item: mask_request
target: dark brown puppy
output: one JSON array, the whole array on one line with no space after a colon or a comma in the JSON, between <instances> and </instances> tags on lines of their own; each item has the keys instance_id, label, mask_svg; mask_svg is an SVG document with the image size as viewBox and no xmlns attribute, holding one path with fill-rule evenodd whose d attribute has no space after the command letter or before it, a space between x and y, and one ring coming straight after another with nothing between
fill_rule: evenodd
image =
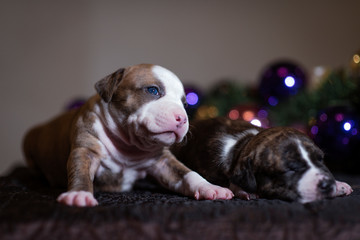
<instances>
[{"instance_id":1,"label":"dark brown puppy","mask_svg":"<svg viewBox=\"0 0 360 240\"><path fill-rule=\"evenodd\" d=\"M238 198L249 199L258 196L266 198L277 198L287 200L293 200L305 203L329 197L333 197L350 194L352 190L348 184L336 181L333 176L323 162L323 152L304 134L292 128L280 127L265 129L257 127L247 122L241 121L234 121L224 118L211 119L192 122L188 136L186 145L180 144L173 146L171 150L177 157L181 161L190 168L198 172L209 181L215 184L230 188Z\"/></svg>"}]
</instances>

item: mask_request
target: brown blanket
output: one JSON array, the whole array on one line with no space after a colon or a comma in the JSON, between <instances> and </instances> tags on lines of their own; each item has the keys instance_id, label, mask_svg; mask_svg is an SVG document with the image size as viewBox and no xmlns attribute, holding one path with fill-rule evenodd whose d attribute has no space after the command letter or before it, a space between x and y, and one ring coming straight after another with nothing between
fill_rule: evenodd
<instances>
[{"instance_id":1,"label":"brown blanket","mask_svg":"<svg viewBox=\"0 0 360 240\"><path fill-rule=\"evenodd\" d=\"M269 200L263 199L248 201L236 199L225 201L198 201L169 192L149 182L142 182L138 184L136 190L128 193L108 193L100 192L95 194L101 205L93 208L77 208L65 206L57 203L56 198L63 190L50 188L40 179L30 174L29 169L20 167L14 170L10 175L0 178L0 240L15 239L62 239L66 240L95 239L204 239L287 239L360 239L360 176L337 175L339 180L347 181L355 190L350 196L311 203L305 205L277 200Z\"/></svg>"}]
</instances>

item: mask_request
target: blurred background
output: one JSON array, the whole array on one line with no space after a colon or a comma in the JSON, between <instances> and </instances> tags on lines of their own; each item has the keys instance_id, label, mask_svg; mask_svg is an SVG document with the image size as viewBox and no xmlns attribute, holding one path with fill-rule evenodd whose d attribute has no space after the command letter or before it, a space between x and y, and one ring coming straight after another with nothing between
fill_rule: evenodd
<instances>
[{"instance_id":1,"label":"blurred background","mask_svg":"<svg viewBox=\"0 0 360 240\"><path fill-rule=\"evenodd\" d=\"M184 83L188 91L196 93L199 97L194 104L192 116L198 115L200 98L205 104L202 116L215 111L237 118L252 104L251 109L265 110L265 117L272 111L267 108L288 101L286 89L272 95L261 90L279 84L267 72L276 71L284 78L290 76L287 80L288 87L303 79L298 92L289 94L298 97L295 103L309 100L308 93L299 93L301 89L311 89L324 74L334 70L343 69L333 75L334 81L345 82L352 76L350 62L354 61L357 52L360 48L360 21L359 17L360 1L231 1L200 0L194 1L148 1L142 0L118 1L41 1L0 0L0 72L1 76L0 99L1 111L0 126L1 130L0 147L0 174L4 174L15 164L24 162L21 150L22 136L31 126L45 121L64 110L68 104L78 98L83 99L95 94L93 86L96 81L119 68L140 63L155 63L172 70ZM320 113L318 109L313 109L312 115L300 123L300 128L310 124L309 129L316 134L322 129L315 122ZM231 97L242 95L243 99L235 100L225 109L218 106L219 98L227 95ZM326 116L341 114L346 117L346 109L339 110L329 109ZM281 119L295 105L288 105L281 108ZM274 124L295 124L297 123L276 121L280 116L274 116ZM349 92L341 96L342 100L355 95ZM213 89L226 89L222 92L214 92ZM308 106L314 102L307 102L300 106ZM349 122L351 130L356 122ZM345 145L353 140L342 140ZM239 90L229 94L229 89ZM352 136L359 136L353 129ZM328 90L323 90L323 94L328 95ZM353 104L345 103L346 108ZM298 107L297 112L305 110Z\"/></svg>"}]
</instances>

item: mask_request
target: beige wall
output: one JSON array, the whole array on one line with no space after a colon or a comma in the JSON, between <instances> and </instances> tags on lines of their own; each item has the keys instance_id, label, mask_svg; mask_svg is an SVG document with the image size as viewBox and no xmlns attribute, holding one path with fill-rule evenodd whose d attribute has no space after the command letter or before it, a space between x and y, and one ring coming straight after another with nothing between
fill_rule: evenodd
<instances>
[{"instance_id":1,"label":"beige wall","mask_svg":"<svg viewBox=\"0 0 360 240\"><path fill-rule=\"evenodd\" d=\"M316 66L321 65L332 67L338 67L346 64L351 54L360 47L360 22L359 17L360 1L281 1L221 1L191 0L141 1L137 0L123 1L34 1L0 0L0 73L1 77L0 98L1 113L0 124L1 129L0 148L0 174L17 162L22 162L21 139L26 129L60 112L66 102L77 96L88 96L94 93L93 85L98 79L120 67L144 62L160 64L172 70L186 83L195 83L205 90L221 77L232 77L249 84L255 84L262 68L272 60L285 57L297 60L310 71Z\"/></svg>"}]
</instances>

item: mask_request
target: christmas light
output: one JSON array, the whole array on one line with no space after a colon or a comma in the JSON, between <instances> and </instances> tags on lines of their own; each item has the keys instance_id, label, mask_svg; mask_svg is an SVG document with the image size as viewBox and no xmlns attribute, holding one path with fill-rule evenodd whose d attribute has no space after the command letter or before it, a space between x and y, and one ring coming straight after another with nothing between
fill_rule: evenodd
<instances>
[{"instance_id":1,"label":"christmas light","mask_svg":"<svg viewBox=\"0 0 360 240\"><path fill-rule=\"evenodd\" d=\"M250 123L256 126L261 127L262 126L261 121L255 118L256 119L251 120Z\"/></svg>"},{"instance_id":2,"label":"christmas light","mask_svg":"<svg viewBox=\"0 0 360 240\"><path fill-rule=\"evenodd\" d=\"M359 64L360 62L360 56L357 54L356 53L353 57L353 60L355 64Z\"/></svg>"},{"instance_id":3,"label":"christmas light","mask_svg":"<svg viewBox=\"0 0 360 240\"><path fill-rule=\"evenodd\" d=\"M295 85L295 81L294 77L290 76L287 76L284 80L285 85L290 88L294 86Z\"/></svg>"},{"instance_id":4,"label":"christmas light","mask_svg":"<svg viewBox=\"0 0 360 240\"><path fill-rule=\"evenodd\" d=\"M272 96L271 95L268 99L268 103L272 106L276 106L278 103L278 99Z\"/></svg>"},{"instance_id":5,"label":"christmas light","mask_svg":"<svg viewBox=\"0 0 360 240\"><path fill-rule=\"evenodd\" d=\"M189 105L196 105L198 103L199 99L198 95L194 92L189 92L186 96L186 100Z\"/></svg>"},{"instance_id":6,"label":"christmas light","mask_svg":"<svg viewBox=\"0 0 360 240\"><path fill-rule=\"evenodd\" d=\"M242 117L244 120L249 122L250 121L254 118L255 115L254 112L250 111L245 111L242 115Z\"/></svg>"},{"instance_id":7,"label":"christmas light","mask_svg":"<svg viewBox=\"0 0 360 240\"><path fill-rule=\"evenodd\" d=\"M230 111L228 115L231 120L235 120L239 119L239 117L240 115L238 110L234 109Z\"/></svg>"},{"instance_id":8,"label":"christmas light","mask_svg":"<svg viewBox=\"0 0 360 240\"><path fill-rule=\"evenodd\" d=\"M351 124L352 123L346 122L345 122L343 126L344 130L346 131L350 131L352 127Z\"/></svg>"}]
</instances>

